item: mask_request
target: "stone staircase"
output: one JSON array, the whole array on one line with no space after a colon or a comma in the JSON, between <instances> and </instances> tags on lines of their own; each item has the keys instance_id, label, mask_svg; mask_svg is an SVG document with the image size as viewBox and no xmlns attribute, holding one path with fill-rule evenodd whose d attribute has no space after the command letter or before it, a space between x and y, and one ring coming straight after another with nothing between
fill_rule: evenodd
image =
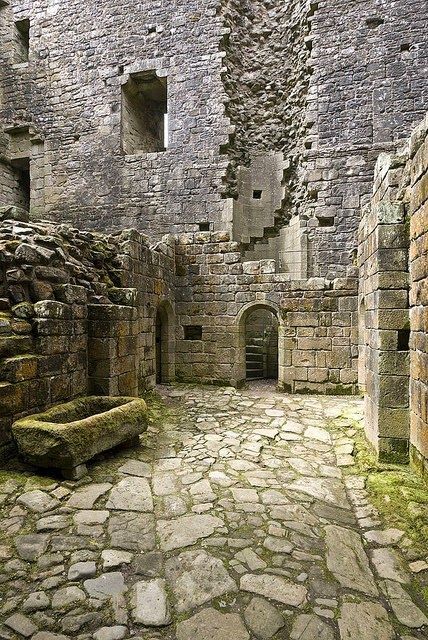
<instances>
[{"instance_id":1,"label":"stone staircase","mask_svg":"<svg viewBox=\"0 0 428 640\"><path fill-rule=\"evenodd\" d=\"M250 338L246 346L246 375L247 379L252 380L263 379L265 376L265 358L264 354L265 350L264 338Z\"/></svg>"}]
</instances>

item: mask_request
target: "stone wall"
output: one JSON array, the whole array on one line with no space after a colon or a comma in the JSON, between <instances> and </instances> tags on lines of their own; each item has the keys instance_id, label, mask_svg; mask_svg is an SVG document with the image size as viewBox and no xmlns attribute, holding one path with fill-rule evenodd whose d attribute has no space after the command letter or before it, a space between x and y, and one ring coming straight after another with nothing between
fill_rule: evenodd
<instances>
[{"instance_id":1,"label":"stone wall","mask_svg":"<svg viewBox=\"0 0 428 640\"><path fill-rule=\"evenodd\" d=\"M428 477L428 114L423 123L414 133L410 142L410 153L411 159L410 170L409 203L410 225L410 307L411 348L410 355L410 403L411 455L413 463Z\"/></svg>"},{"instance_id":2,"label":"stone wall","mask_svg":"<svg viewBox=\"0 0 428 640\"><path fill-rule=\"evenodd\" d=\"M294 392L351 393L356 391L357 375L357 328L356 305L357 282L353 270L350 277L328 281L322 278L291 282L287 274L275 273L275 263L270 260L241 263L238 243L230 241L227 234L200 233L178 236L176 248L177 271L176 286L177 337L176 366L178 380L241 384L245 379L245 319L253 309L266 308L274 312L279 319L279 387ZM184 338L184 325L202 326L201 340L188 340Z\"/></svg>"},{"instance_id":3,"label":"stone wall","mask_svg":"<svg viewBox=\"0 0 428 640\"><path fill-rule=\"evenodd\" d=\"M359 234L359 256L360 278L359 303L364 316L359 332L363 334L360 349L365 364L359 370L365 369L366 407L365 417L366 433L383 459L407 462L410 451L413 464L426 473L428 466L427 426L428 398L427 344L428 326L427 322L428 234L427 184L428 168L428 116L414 131L409 140L395 155L381 155L376 166L373 197L362 218Z\"/></svg>"},{"instance_id":4,"label":"stone wall","mask_svg":"<svg viewBox=\"0 0 428 640\"><path fill-rule=\"evenodd\" d=\"M373 198L370 206L366 207L360 225L358 258L360 267L359 298L360 326L360 368L365 378L359 380L365 391L365 427L367 436L377 450L381 459L405 462L408 458L409 428L409 360L408 259L409 240L403 203L397 200L397 192L402 173L402 157L394 158L386 154L380 157L376 167Z\"/></svg>"},{"instance_id":5,"label":"stone wall","mask_svg":"<svg viewBox=\"0 0 428 640\"><path fill-rule=\"evenodd\" d=\"M374 165L380 152L394 150L397 141L410 135L412 129L424 116L427 106L428 78L426 74L428 19L425 0L411 0L387 2L383 0L362 0L358 2L322 0L311 19L311 56L308 64L312 72L307 101L306 119L310 126L305 144L308 150L305 158L307 196L303 214L307 221L309 232L309 274L329 277L343 275L352 260L361 207L369 201L372 189Z\"/></svg>"},{"instance_id":6,"label":"stone wall","mask_svg":"<svg viewBox=\"0 0 428 640\"><path fill-rule=\"evenodd\" d=\"M256 234L248 249L260 245L268 257L281 255L286 248L281 236L278 244L261 244L278 236L291 215L297 215L310 240L300 250L306 253L297 263L308 263L308 276L344 277L351 262L360 208L369 197L376 156L407 135L426 109L427 20L424 0L339 2L295 0L284 4L263 0L142 1L137 9L132 1L78 2L54 3L49 0L11 0L0 7L0 204L21 204L11 168L11 138L27 126L30 140L31 207L35 215L108 231L135 226L159 240L165 233L195 232L200 229L232 230L233 204L230 196L240 196L237 180L238 166L248 167L259 154L281 153L284 157L282 205L270 214L262 238ZM124 155L121 134L122 88L140 72L152 72L168 86L169 145L166 151ZM31 19L29 61L17 61L15 20Z\"/></svg>"},{"instance_id":7,"label":"stone wall","mask_svg":"<svg viewBox=\"0 0 428 640\"><path fill-rule=\"evenodd\" d=\"M156 312L168 300L173 314L173 294L174 262L173 240L167 240L151 248L146 237L135 231L128 231L112 236L79 231L67 225L53 225L46 223L27 223L24 212L11 208L0 212L0 246L2 259L0 265L0 451L9 445L11 421L19 416L39 411L51 405L89 393L117 395L136 395L145 388L152 388L155 383L155 334ZM170 347L173 360L174 345L172 340Z\"/></svg>"},{"instance_id":8,"label":"stone wall","mask_svg":"<svg viewBox=\"0 0 428 640\"><path fill-rule=\"evenodd\" d=\"M46 0L14 0L0 6L0 120L2 129L24 124L32 125L43 144L43 163L32 163L32 178L42 189L33 191L32 208L37 215L107 231L135 226L158 238L171 231L197 231L199 223L208 223L218 228L227 222L227 201L222 198L222 181L228 162L220 153L220 147L228 142L229 123L224 113L224 88L221 80L222 54L219 47L223 28L221 19L216 14L216 3L211 0L166 1L154 3L147 0L137 6L130 0L118 4L115 0L56 3ZM168 80L169 145L165 152L124 154L121 136L121 91L131 75L147 69ZM30 21L30 61L16 65L14 21L28 17ZM10 200L10 193L0 192L0 204L19 204Z\"/></svg>"}]
</instances>

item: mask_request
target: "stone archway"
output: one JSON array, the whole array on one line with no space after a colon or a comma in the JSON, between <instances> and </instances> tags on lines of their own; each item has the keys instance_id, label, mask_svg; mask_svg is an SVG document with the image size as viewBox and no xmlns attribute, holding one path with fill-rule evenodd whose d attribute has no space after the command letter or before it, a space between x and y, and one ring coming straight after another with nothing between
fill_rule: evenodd
<instances>
[{"instance_id":1,"label":"stone archway","mask_svg":"<svg viewBox=\"0 0 428 640\"><path fill-rule=\"evenodd\" d=\"M175 378L175 314L172 306L167 300L158 305L155 322L155 362L156 384L172 382Z\"/></svg>"},{"instance_id":2,"label":"stone archway","mask_svg":"<svg viewBox=\"0 0 428 640\"><path fill-rule=\"evenodd\" d=\"M278 307L271 302L256 302L246 304L238 314L236 325L236 350L235 379L238 387L243 385L247 379L256 378L269 378L278 380L278 386L281 387L285 368L282 365L284 358L283 340L280 339L283 334L283 322ZM251 330L256 334L258 329L260 333L259 340L267 339L259 351L263 351L263 372L260 367L260 375L250 375L248 340ZM268 335L262 336L263 325L269 318L273 318L272 331L268 331ZM254 357L255 362L262 359Z\"/></svg>"}]
</instances>

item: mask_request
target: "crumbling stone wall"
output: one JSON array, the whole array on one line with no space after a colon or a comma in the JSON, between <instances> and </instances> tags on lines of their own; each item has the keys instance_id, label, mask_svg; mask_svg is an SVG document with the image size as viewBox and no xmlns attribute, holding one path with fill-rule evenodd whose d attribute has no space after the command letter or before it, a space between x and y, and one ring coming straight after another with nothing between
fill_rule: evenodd
<instances>
[{"instance_id":1,"label":"crumbling stone wall","mask_svg":"<svg viewBox=\"0 0 428 640\"><path fill-rule=\"evenodd\" d=\"M84 394L136 395L143 389L155 385L155 325L156 311L165 300L174 301L173 279L174 275L173 239L151 248L146 237L135 231L125 231L112 236L79 231L65 224L29 223L24 212L13 208L0 209L0 451L9 445L12 420Z\"/></svg>"},{"instance_id":2,"label":"crumbling stone wall","mask_svg":"<svg viewBox=\"0 0 428 640\"><path fill-rule=\"evenodd\" d=\"M29 126L31 138L32 209L36 215L105 230L136 227L158 239L168 232L195 232L199 227L232 231L231 195L237 196L236 167L247 166L251 156L273 152L285 154L284 195L279 211L256 244L278 233L290 213L296 214L309 233L308 275L332 278L347 275L362 202L369 197L375 158L399 138L407 135L426 109L427 20L424 0L339 2L293 0L284 4L263 0L190 0L186 3L145 1L137 6L129 1L52 3L48 0L11 0L0 7L0 119L2 123L0 138L0 185L6 182L10 146L6 139L22 126ZM167 82L170 139L167 151L122 155L121 126L121 90L133 73L153 71ZM30 18L30 61L17 64L14 21ZM5 184L0 192L0 204L16 204L14 190ZM265 245L270 256L282 253L276 246Z\"/></svg>"},{"instance_id":3,"label":"crumbling stone wall","mask_svg":"<svg viewBox=\"0 0 428 640\"><path fill-rule=\"evenodd\" d=\"M313 3L297 0L285 3L276 3L269 0L221 0L219 10L226 28L221 47L225 53L225 68L222 76L227 95L226 110L234 129L227 151L230 160L226 185L226 193L236 198L243 193L239 183L238 166L250 167L253 155L276 152L285 156L286 165L283 169L286 187L282 201L277 204L275 225L279 227L298 211L300 192L298 185L298 169L301 158L305 128L305 109L309 78L306 65L309 55L308 40Z\"/></svg>"}]
</instances>

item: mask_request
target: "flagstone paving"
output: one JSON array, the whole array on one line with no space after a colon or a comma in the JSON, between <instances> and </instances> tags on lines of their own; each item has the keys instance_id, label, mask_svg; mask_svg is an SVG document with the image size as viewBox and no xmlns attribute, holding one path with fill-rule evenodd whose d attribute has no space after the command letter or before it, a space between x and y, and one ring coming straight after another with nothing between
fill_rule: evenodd
<instances>
[{"instance_id":1,"label":"flagstone paving","mask_svg":"<svg viewBox=\"0 0 428 640\"><path fill-rule=\"evenodd\" d=\"M244 391L205 387L162 387L170 409L164 425L151 427L138 448L116 451L89 465L90 475L76 483L33 474L24 466L0 480L0 638L43 640L119 640L127 638L177 640L420 640L428 637L427 611L416 581L428 573L427 557L416 557L403 531L385 526L369 502L362 477L345 471L353 462L353 438L362 407L360 399L282 395L266 385L256 385ZM341 415L341 429L330 423Z\"/></svg>"}]
</instances>

